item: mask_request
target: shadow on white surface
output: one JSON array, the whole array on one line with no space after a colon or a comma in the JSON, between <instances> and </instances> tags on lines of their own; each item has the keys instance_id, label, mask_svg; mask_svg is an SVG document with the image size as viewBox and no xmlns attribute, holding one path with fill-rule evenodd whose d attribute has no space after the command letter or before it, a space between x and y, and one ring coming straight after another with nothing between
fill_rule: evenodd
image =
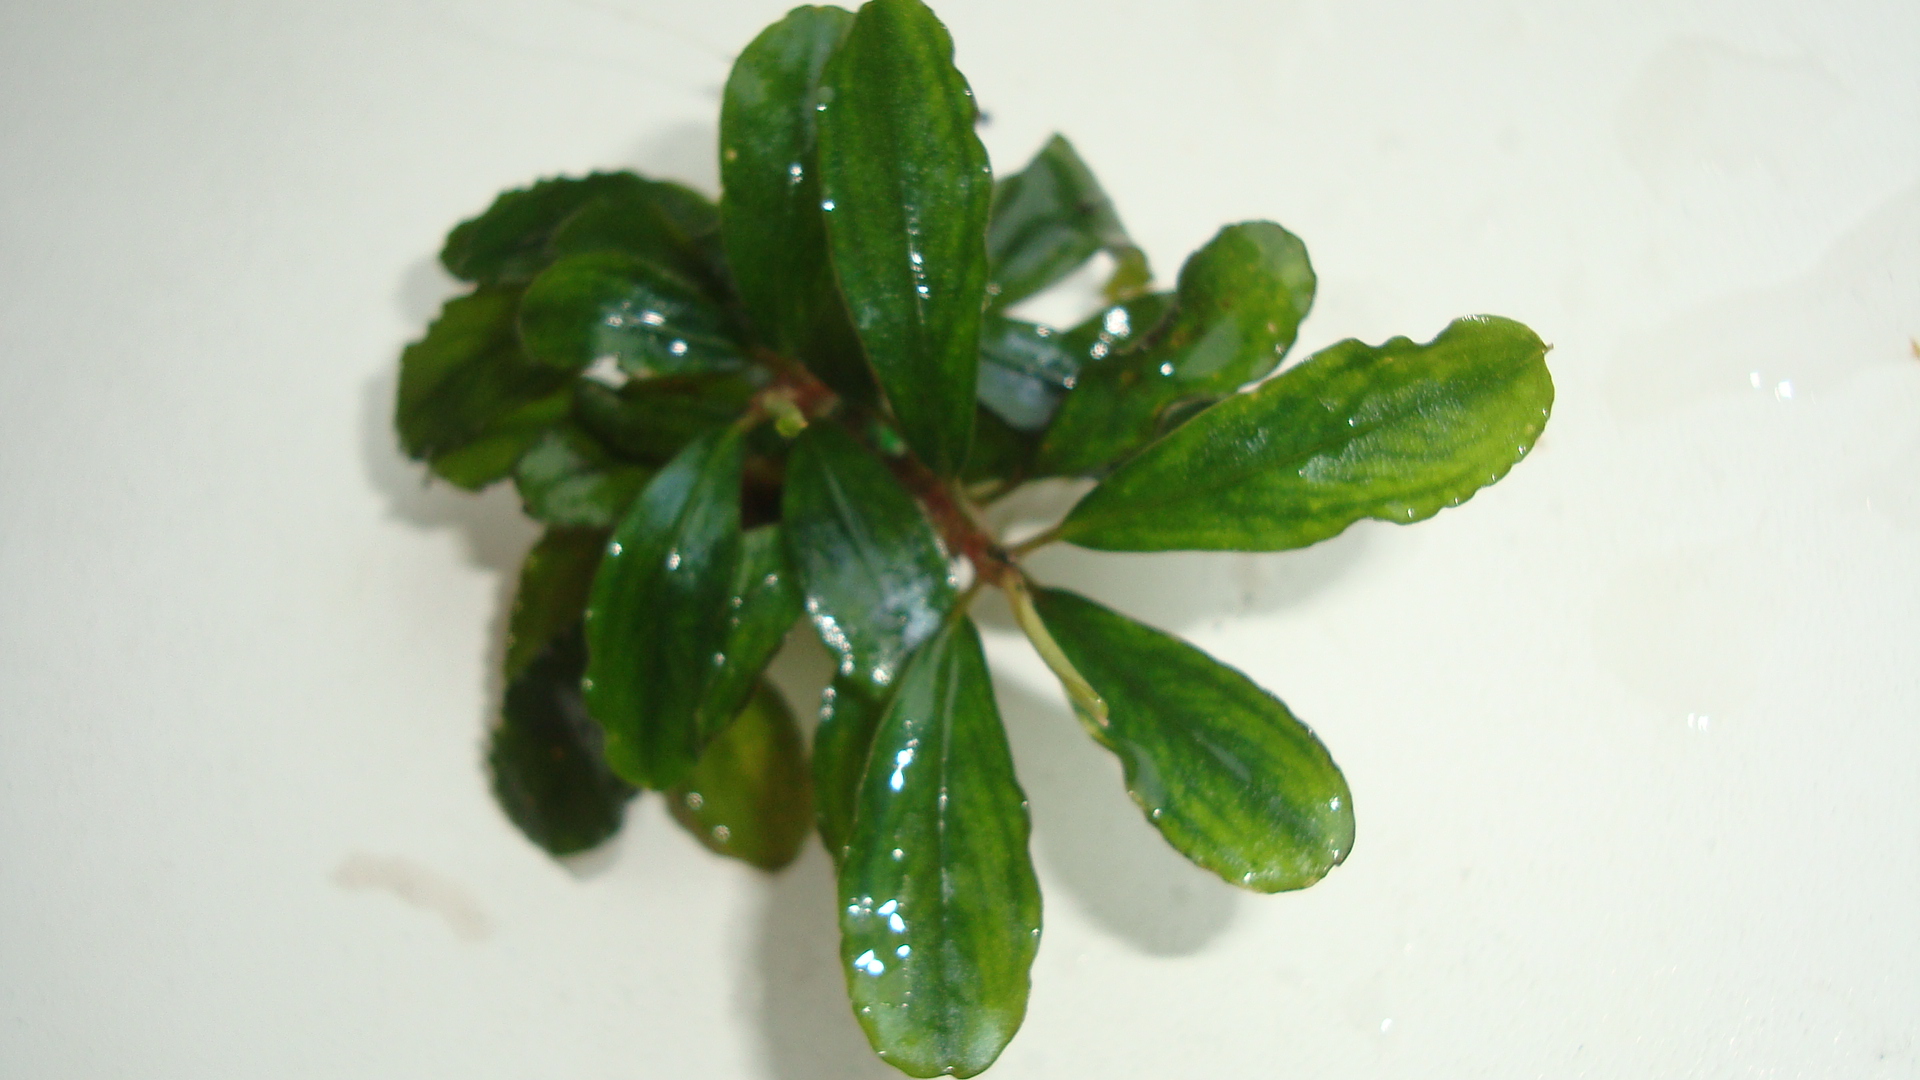
<instances>
[{"instance_id":1,"label":"shadow on white surface","mask_svg":"<svg viewBox=\"0 0 1920 1080\"><path fill-rule=\"evenodd\" d=\"M1369 530L1363 525L1303 550L1275 553L1174 552L1138 554L1096 552L1062 546L1035 553L1027 562L1036 579L1050 586L1071 589L1149 625L1175 634L1203 623L1220 624L1226 619L1269 614L1299 605L1346 574L1364 558Z\"/></svg>"},{"instance_id":2,"label":"shadow on white surface","mask_svg":"<svg viewBox=\"0 0 1920 1080\"><path fill-rule=\"evenodd\" d=\"M831 861L819 843L810 841L795 864L768 879L756 958L761 985L760 1024L768 1077L778 1080L891 1080L901 1075L875 1058L850 1009L840 959L835 880Z\"/></svg>"},{"instance_id":3,"label":"shadow on white surface","mask_svg":"<svg viewBox=\"0 0 1920 1080\"><path fill-rule=\"evenodd\" d=\"M1229 926L1241 897L1233 887L1187 861L1152 828L1126 794L1119 760L1087 736L1061 699L1043 697L1010 680L999 679L996 689L1021 781L1030 802L1035 834L1033 846L1051 906L1068 899L1103 929L1145 954L1180 957L1198 952Z\"/></svg>"},{"instance_id":4,"label":"shadow on white surface","mask_svg":"<svg viewBox=\"0 0 1920 1080\"><path fill-rule=\"evenodd\" d=\"M433 477L424 465L408 460L399 449L391 418L398 377L396 362L363 385L359 435L363 465L370 484L382 496L388 516L426 532L452 532L458 536L469 564L493 573L496 597L488 627L486 651L482 659L487 707L478 730L487 731L493 723L493 709L505 690L498 663L505 653L508 618L521 562L538 535L537 528L522 515L517 497L509 483L475 495Z\"/></svg>"}]
</instances>

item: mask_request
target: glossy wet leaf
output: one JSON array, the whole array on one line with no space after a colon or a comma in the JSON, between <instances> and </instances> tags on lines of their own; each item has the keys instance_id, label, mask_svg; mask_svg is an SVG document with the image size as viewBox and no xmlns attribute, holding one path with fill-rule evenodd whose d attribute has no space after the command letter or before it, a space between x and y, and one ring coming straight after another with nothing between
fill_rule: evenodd
<instances>
[{"instance_id":1,"label":"glossy wet leaf","mask_svg":"<svg viewBox=\"0 0 1920 1080\"><path fill-rule=\"evenodd\" d=\"M971 1076L987 1068L1011 1039L1024 1016L1040 925L1040 894L1028 852L1029 820L993 695L977 633L968 618L959 615L925 645L910 664L879 726L858 793L850 843L839 873L843 962L856 1015L875 1049L891 1064L912 1076Z\"/></svg>"},{"instance_id":2,"label":"glossy wet leaf","mask_svg":"<svg viewBox=\"0 0 1920 1080\"><path fill-rule=\"evenodd\" d=\"M573 255L598 252L626 253L667 269L698 286L717 302L732 296L733 288L721 245L719 211L706 197L681 185L663 181L642 180L604 194L580 207L556 228L547 247L551 261Z\"/></svg>"},{"instance_id":3,"label":"glossy wet leaf","mask_svg":"<svg viewBox=\"0 0 1920 1080\"><path fill-rule=\"evenodd\" d=\"M577 381L574 391L573 414L581 426L620 456L645 464L664 464L695 438L724 429L744 411L754 391L752 384L737 376L695 376L632 380L617 390L589 378Z\"/></svg>"},{"instance_id":4,"label":"glossy wet leaf","mask_svg":"<svg viewBox=\"0 0 1920 1080\"><path fill-rule=\"evenodd\" d=\"M810 779L802 735L783 697L762 680L736 718L708 746L691 772L665 795L674 818L709 849L767 870L776 870L793 861L812 826Z\"/></svg>"},{"instance_id":5,"label":"glossy wet leaf","mask_svg":"<svg viewBox=\"0 0 1920 1080\"><path fill-rule=\"evenodd\" d=\"M577 623L549 641L536 658L508 683L501 724L491 733L488 760L494 794L505 813L528 838L553 855L565 855L592 848L613 835L621 825L625 808L635 791L609 769L600 754L601 733L589 717L581 700L580 680L586 661L582 632Z\"/></svg>"},{"instance_id":6,"label":"glossy wet leaf","mask_svg":"<svg viewBox=\"0 0 1920 1080\"><path fill-rule=\"evenodd\" d=\"M556 637L579 624L583 618L591 585L605 546L607 533L601 530L549 528L523 561L509 618L504 672L506 680L512 683Z\"/></svg>"},{"instance_id":7,"label":"glossy wet leaf","mask_svg":"<svg viewBox=\"0 0 1920 1080\"><path fill-rule=\"evenodd\" d=\"M1321 878L1351 852L1354 835L1352 799L1344 778L1317 737L1276 698L1242 674L1187 643L1063 590L1037 590L1033 598L1048 631L1071 663L1107 704L1104 725L1079 712L1092 735L1122 758L1128 792L1154 826L1188 858L1234 884L1266 893L1306 887Z\"/></svg>"},{"instance_id":8,"label":"glossy wet leaf","mask_svg":"<svg viewBox=\"0 0 1920 1080\"><path fill-rule=\"evenodd\" d=\"M1548 418L1554 391L1544 359L1547 348L1530 329L1512 320L1484 316L1457 320L1427 345L1398 337L1376 347L1352 340L1336 344L1258 388L1218 404L1123 465L1079 502L1064 521L1061 536L1083 546L1108 550L1285 550L1333 536L1361 517L1405 523L1429 517L1497 480L1528 452Z\"/></svg>"},{"instance_id":9,"label":"glossy wet leaf","mask_svg":"<svg viewBox=\"0 0 1920 1080\"><path fill-rule=\"evenodd\" d=\"M816 151L818 88L823 69L854 22L853 14L837 7L799 7L761 33L738 57L725 88L720 125L724 236L743 303L757 328L781 354L798 358L832 387L858 399L871 400L872 384L857 336L836 283L829 254Z\"/></svg>"},{"instance_id":10,"label":"glossy wet leaf","mask_svg":"<svg viewBox=\"0 0 1920 1080\"><path fill-rule=\"evenodd\" d=\"M442 265L457 278L484 284L528 282L551 262L550 243L555 233L571 215L600 198L643 190L647 182L631 173L597 173L578 178L556 177L500 194L485 212L453 228L441 253Z\"/></svg>"},{"instance_id":11,"label":"glossy wet leaf","mask_svg":"<svg viewBox=\"0 0 1920 1080\"><path fill-rule=\"evenodd\" d=\"M1181 270L1173 314L1141 347L1080 368L1076 388L1065 398L1042 446L1042 463L1049 472L1086 475L1110 466L1170 429L1174 411L1189 402L1207 403L1271 372L1290 348L1314 295L1315 278L1300 240L1269 221L1229 225L1190 258Z\"/></svg>"},{"instance_id":12,"label":"glossy wet leaf","mask_svg":"<svg viewBox=\"0 0 1920 1080\"><path fill-rule=\"evenodd\" d=\"M1065 347L1064 336L1046 326L992 315L985 321L981 347L981 362L977 392L979 402L1016 430L1029 433L1045 429L1064 395L1075 383L1078 367Z\"/></svg>"},{"instance_id":13,"label":"glossy wet leaf","mask_svg":"<svg viewBox=\"0 0 1920 1080\"><path fill-rule=\"evenodd\" d=\"M1058 335L1057 343L1074 372L1076 386L1080 370L1107 363L1120 363L1127 354L1144 346L1173 313L1176 294L1165 292L1143 295L1109 305L1074 327Z\"/></svg>"},{"instance_id":14,"label":"glossy wet leaf","mask_svg":"<svg viewBox=\"0 0 1920 1080\"><path fill-rule=\"evenodd\" d=\"M1151 277L1144 253L1130 240L1113 206L1084 161L1065 138L1055 134L1024 170L1000 181L996 186L987 238L990 266L989 303L996 308L1005 308L1062 280L1102 249L1114 254L1119 266L1115 291L1121 295L1143 289Z\"/></svg>"},{"instance_id":15,"label":"glossy wet leaf","mask_svg":"<svg viewBox=\"0 0 1920 1080\"><path fill-rule=\"evenodd\" d=\"M892 684L908 654L936 631L955 600L947 561L934 531L917 504L881 462L835 424L815 424L797 440L788 463L783 512L790 556L803 584L807 614L839 663L839 673L882 687Z\"/></svg>"},{"instance_id":16,"label":"glossy wet leaf","mask_svg":"<svg viewBox=\"0 0 1920 1080\"><path fill-rule=\"evenodd\" d=\"M520 311L520 333L528 352L538 361L560 370L577 371L606 356L633 375L670 374L736 369L744 364L733 325L724 308L688 279L643 259L612 250L569 256L554 263L529 286Z\"/></svg>"},{"instance_id":17,"label":"glossy wet leaf","mask_svg":"<svg viewBox=\"0 0 1920 1080\"><path fill-rule=\"evenodd\" d=\"M876 687L870 682L854 676L836 676L823 694L813 744L811 760L816 820L824 845L838 865L848 842L859 785L882 714L891 696L891 687Z\"/></svg>"},{"instance_id":18,"label":"glossy wet leaf","mask_svg":"<svg viewBox=\"0 0 1920 1080\"><path fill-rule=\"evenodd\" d=\"M447 302L423 339L408 346L402 355L395 419L404 450L415 459L429 461L436 472L461 487L476 489L508 475L518 457L567 412L566 375L531 362L520 348L514 321L520 293L509 289L483 289Z\"/></svg>"},{"instance_id":19,"label":"glossy wet leaf","mask_svg":"<svg viewBox=\"0 0 1920 1080\"><path fill-rule=\"evenodd\" d=\"M719 649L710 668L701 701L701 714L709 722L723 722L742 708L762 672L802 614L802 596L796 575L791 571L782 530L778 524L761 526L743 533L722 618L724 632Z\"/></svg>"},{"instance_id":20,"label":"glossy wet leaf","mask_svg":"<svg viewBox=\"0 0 1920 1080\"><path fill-rule=\"evenodd\" d=\"M521 456L515 466L515 483L527 515L551 526L605 529L613 527L653 470L623 462L582 429L564 422L547 430L536 443Z\"/></svg>"},{"instance_id":21,"label":"glossy wet leaf","mask_svg":"<svg viewBox=\"0 0 1920 1080\"><path fill-rule=\"evenodd\" d=\"M863 7L823 76L817 141L822 193L834 266L862 345L909 445L937 473L951 477L964 465L971 436L981 317L987 269L984 235L993 192L988 157L973 129L978 112L966 81L952 63L953 47L947 31L920 0L872 0Z\"/></svg>"},{"instance_id":22,"label":"glossy wet leaf","mask_svg":"<svg viewBox=\"0 0 1920 1080\"><path fill-rule=\"evenodd\" d=\"M743 458L740 436L729 432L697 438L650 481L614 532L593 583L587 614L590 662L584 687L587 707L606 732L606 759L621 776L638 786L662 789L678 781L693 765L705 744L730 717L704 717L700 707L726 635L725 618L740 546L740 498Z\"/></svg>"}]
</instances>

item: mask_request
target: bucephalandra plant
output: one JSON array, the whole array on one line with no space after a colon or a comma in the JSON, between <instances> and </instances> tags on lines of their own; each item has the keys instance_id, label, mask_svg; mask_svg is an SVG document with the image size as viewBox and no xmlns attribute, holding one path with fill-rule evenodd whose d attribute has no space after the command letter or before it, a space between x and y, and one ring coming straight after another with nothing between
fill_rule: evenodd
<instances>
[{"instance_id":1,"label":"bucephalandra plant","mask_svg":"<svg viewBox=\"0 0 1920 1080\"><path fill-rule=\"evenodd\" d=\"M837 864L843 964L854 1012L879 1055L911 1076L973 1075L990 1066L1023 1020L1042 917L1027 818L969 604L984 587L999 588L1090 735L1120 757L1128 792L1174 848L1232 883L1266 893L1312 885L1352 850L1355 814L1346 782L1317 737L1269 692L1185 642L1028 576L1021 557L1053 541L1112 551L1275 551L1308 546L1365 517L1410 523L1462 502L1525 456L1547 419L1553 393L1542 342L1522 324L1490 316L1459 319L1428 343L1342 341L1272 378L1313 300L1316 280L1300 240L1268 221L1228 225L1187 260L1172 291L1154 291L1148 263L1073 147L1056 136L1023 171L994 180L947 31L919 0L871 0L855 14L833 7L799 7L751 42L731 71L720 119L722 201L626 172L549 180L508 193L450 234L441 259L471 284L403 355L396 422L407 453L469 490L510 477L546 533L526 558L511 616L504 709L488 753L495 791L510 820L554 855L607 840L638 789L663 790L673 814L710 848L769 869L785 865L815 828ZM839 663L809 743L764 670L790 628L804 616ZM982 526L982 509L1026 482L1059 476L1097 480L1057 525L1011 546ZM1059 331L1006 314L1103 251L1114 261L1105 307Z\"/></svg>"}]
</instances>

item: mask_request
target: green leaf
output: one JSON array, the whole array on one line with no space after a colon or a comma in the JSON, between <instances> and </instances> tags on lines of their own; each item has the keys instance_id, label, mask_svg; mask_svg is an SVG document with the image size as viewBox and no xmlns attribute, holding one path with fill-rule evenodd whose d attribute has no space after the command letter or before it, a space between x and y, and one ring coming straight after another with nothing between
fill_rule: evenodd
<instances>
[{"instance_id":1,"label":"green leaf","mask_svg":"<svg viewBox=\"0 0 1920 1080\"><path fill-rule=\"evenodd\" d=\"M589 434L573 424L562 424L548 430L515 464L515 480L526 514L551 526L609 529L622 515L651 473L651 469L622 463Z\"/></svg>"},{"instance_id":2,"label":"green leaf","mask_svg":"<svg viewBox=\"0 0 1920 1080\"><path fill-rule=\"evenodd\" d=\"M914 500L879 461L836 424L816 422L796 441L788 465L782 514L790 556L804 586L806 610L821 637L838 658L840 674L880 688L891 685L911 651L938 629L954 602L954 586L947 560L933 529Z\"/></svg>"},{"instance_id":3,"label":"green leaf","mask_svg":"<svg viewBox=\"0 0 1920 1080\"><path fill-rule=\"evenodd\" d=\"M666 794L671 814L691 833L714 852L739 859L766 870L776 870L793 861L811 826L809 776L802 736L784 700L772 686L762 681L737 717L706 749L691 772Z\"/></svg>"},{"instance_id":4,"label":"green leaf","mask_svg":"<svg viewBox=\"0 0 1920 1080\"><path fill-rule=\"evenodd\" d=\"M1458 319L1428 345L1397 337L1376 348L1352 340L1336 344L1254 390L1220 403L1132 459L1081 499L1062 524L1060 537L1101 550L1282 550L1301 547L1337 534L1362 517L1404 523L1425 519L1499 479L1530 450L1549 416L1554 390L1544 359L1547 346L1525 325L1494 316Z\"/></svg>"},{"instance_id":5,"label":"green leaf","mask_svg":"<svg viewBox=\"0 0 1920 1080\"><path fill-rule=\"evenodd\" d=\"M1109 306L1059 336L1058 343L1076 377L1068 389L1077 387L1079 371L1105 363L1118 363L1130 353L1156 337L1156 333L1168 320L1174 310L1175 294L1165 292L1142 295Z\"/></svg>"},{"instance_id":6,"label":"green leaf","mask_svg":"<svg viewBox=\"0 0 1920 1080\"><path fill-rule=\"evenodd\" d=\"M1024 1016L1040 929L1040 894L1028 852L1029 824L1026 802L1017 782L977 634L968 618L960 615L927 643L909 666L882 720L861 781L851 840L839 874L843 962L856 1015L878 1054L910 1076L973 1076L989 1066L1016 1032Z\"/></svg>"},{"instance_id":7,"label":"green leaf","mask_svg":"<svg viewBox=\"0 0 1920 1080\"><path fill-rule=\"evenodd\" d=\"M996 184L987 239L991 270L988 294L993 308L1005 308L1060 281L1098 252L1106 249L1120 261L1114 291L1123 294L1145 287L1151 276L1144 253L1130 240L1113 206L1088 167L1067 140L1056 133L1024 170Z\"/></svg>"},{"instance_id":8,"label":"green leaf","mask_svg":"<svg viewBox=\"0 0 1920 1080\"><path fill-rule=\"evenodd\" d=\"M1303 888L1320 879L1351 852L1354 835L1352 799L1346 782L1319 739L1278 700L1244 675L1189 644L1064 590L1035 590L1034 601L1045 626L1073 666L1107 704L1105 724L1075 708L1094 737L1122 758L1128 793L1172 845L1190 859L1235 884L1266 893Z\"/></svg>"},{"instance_id":9,"label":"green leaf","mask_svg":"<svg viewBox=\"0 0 1920 1080\"><path fill-rule=\"evenodd\" d=\"M729 432L694 440L647 485L613 534L592 587L587 613L590 661L584 686L586 705L607 733L606 756L613 769L637 787L666 788L679 780L694 764L705 745L732 716L704 716L701 705L726 638L726 614L740 547L740 496L744 455L739 434Z\"/></svg>"},{"instance_id":10,"label":"green leaf","mask_svg":"<svg viewBox=\"0 0 1920 1080\"><path fill-rule=\"evenodd\" d=\"M716 719L732 717L744 706L756 681L802 613L802 594L787 557L781 526L772 523L743 533L723 616L725 632L702 694L701 716Z\"/></svg>"},{"instance_id":11,"label":"green leaf","mask_svg":"<svg viewBox=\"0 0 1920 1080\"><path fill-rule=\"evenodd\" d=\"M743 366L735 330L726 311L693 282L644 259L618 252L604 251L569 256L554 263L529 286L520 310L520 332L528 351L541 362L564 371L579 371L602 357L611 357L627 372L639 376L727 370Z\"/></svg>"},{"instance_id":12,"label":"green leaf","mask_svg":"<svg viewBox=\"0 0 1920 1080\"><path fill-rule=\"evenodd\" d=\"M699 286L716 302L729 299L734 291L721 244L719 211L707 198L683 186L665 181L640 180L636 184L603 194L568 216L554 232L548 247L550 260L594 252L623 252L664 268Z\"/></svg>"},{"instance_id":13,"label":"green leaf","mask_svg":"<svg viewBox=\"0 0 1920 1080\"><path fill-rule=\"evenodd\" d=\"M484 288L447 302L423 339L408 346L402 354L395 420L404 450L414 459L429 461L436 472L463 488L476 489L507 475L520 455L567 411L566 375L530 362L522 352L513 325L519 298L518 290Z\"/></svg>"},{"instance_id":14,"label":"green leaf","mask_svg":"<svg viewBox=\"0 0 1920 1080\"><path fill-rule=\"evenodd\" d=\"M1046 428L1066 391L1075 385L1078 365L1067 351L1064 337L1049 327L993 315L986 320L981 347L981 363L977 393L979 401L1017 431L1036 432Z\"/></svg>"},{"instance_id":15,"label":"green leaf","mask_svg":"<svg viewBox=\"0 0 1920 1080\"><path fill-rule=\"evenodd\" d=\"M533 842L555 856L576 853L596 846L617 832L634 790L609 770L600 753L601 736L581 703L580 680L586 660L581 630L577 623L548 643L538 656L508 683L501 725L491 734L488 758L494 794L510 820Z\"/></svg>"},{"instance_id":16,"label":"green leaf","mask_svg":"<svg viewBox=\"0 0 1920 1080\"><path fill-rule=\"evenodd\" d=\"M704 375L631 380L617 390L588 378L575 383L573 413L584 429L622 456L644 464L663 464L698 436L723 430L745 410L755 390L751 382L734 375Z\"/></svg>"},{"instance_id":17,"label":"green leaf","mask_svg":"<svg viewBox=\"0 0 1920 1080\"><path fill-rule=\"evenodd\" d=\"M590 588L608 537L602 530L550 528L529 552L522 565L509 619L504 674L509 683L518 678L555 638L582 622Z\"/></svg>"},{"instance_id":18,"label":"green leaf","mask_svg":"<svg viewBox=\"0 0 1920 1080\"><path fill-rule=\"evenodd\" d=\"M991 410L981 408L977 414L975 439L967 466L962 475L962 482L976 484L987 481L1018 481L1028 477L1037 451L1038 439L1034 434L1015 429Z\"/></svg>"},{"instance_id":19,"label":"green leaf","mask_svg":"<svg viewBox=\"0 0 1920 1080\"><path fill-rule=\"evenodd\" d=\"M874 736L891 695L891 687L876 687L864 680L844 675L835 677L823 694L818 723L813 735L812 772L817 823L822 840L837 865L842 861L850 834L861 775L865 770Z\"/></svg>"},{"instance_id":20,"label":"green leaf","mask_svg":"<svg viewBox=\"0 0 1920 1080\"><path fill-rule=\"evenodd\" d=\"M500 194L485 212L453 228L441 253L441 262L453 276L482 284L527 283L551 262L549 244L556 230L575 212L602 197L641 191L648 182L630 173L595 173L583 178L555 178Z\"/></svg>"},{"instance_id":21,"label":"green leaf","mask_svg":"<svg viewBox=\"0 0 1920 1080\"><path fill-rule=\"evenodd\" d=\"M1051 474L1088 474L1102 470L1171 429L1172 413L1184 403L1212 401L1272 372L1293 342L1314 295L1315 278L1300 240L1270 222L1251 222L1226 227L1182 266L1172 317L1151 334L1144 346L1082 367L1074 391L1067 395L1042 445L1041 464Z\"/></svg>"},{"instance_id":22,"label":"green leaf","mask_svg":"<svg viewBox=\"0 0 1920 1080\"><path fill-rule=\"evenodd\" d=\"M973 130L978 111L966 81L952 63L952 41L946 30L920 0L871 0L862 9L822 78L818 139L821 185L834 266L865 352L910 447L941 476L954 476L965 463L972 430L980 325L987 269L984 235L993 190L987 154Z\"/></svg>"},{"instance_id":23,"label":"green leaf","mask_svg":"<svg viewBox=\"0 0 1920 1080\"><path fill-rule=\"evenodd\" d=\"M726 85L720 119L721 175L725 193L722 209L726 247L748 315L779 353L797 358L829 385L855 399L870 401L874 393L859 342L833 274L821 204L816 145L818 87L825 66L853 24L854 15L837 7L799 7L761 33L738 57Z\"/></svg>"}]
</instances>

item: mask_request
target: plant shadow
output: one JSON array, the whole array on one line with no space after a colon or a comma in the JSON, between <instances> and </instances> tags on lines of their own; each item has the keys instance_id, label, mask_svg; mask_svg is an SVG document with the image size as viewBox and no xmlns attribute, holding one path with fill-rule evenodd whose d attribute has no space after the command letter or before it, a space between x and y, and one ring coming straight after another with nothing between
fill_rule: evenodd
<instances>
[{"instance_id":1,"label":"plant shadow","mask_svg":"<svg viewBox=\"0 0 1920 1080\"><path fill-rule=\"evenodd\" d=\"M849 1006L840 957L835 875L830 857L818 842L810 841L795 864L770 877L763 904L756 960L760 984L760 1023L767 1076L776 1080L886 1080L900 1075L875 1057Z\"/></svg>"},{"instance_id":2,"label":"plant shadow","mask_svg":"<svg viewBox=\"0 0 1920 1080\"><path fill-rule=\"evenodd\" d=\"M480 730L489 730L494 721L494 706L505 692L499 664L505 653L508 618L520 563L540 533L537 527L525 518L511 485L497 486L483 493L469 493L432 476L425 465L408 460L400 448L391 421L397 382L397 364L368 379L362 388L359 441L362 465L371 486L383 499L387 516L423 532L450 532L460 538L467 564L495 575L495 598L485 640L486 704ZM403 288L402 304L409 304L410 290Z\"/></svg>"},{"instance_id":3,"label":"plant shadow","mask_svg":"<svg viewBox=\"0 0 1920 1080\"><path fill-rule=\"evenodd\" d=\"M1127 796L1118 760L1086 734L1062 698L1048 698L1011 680L997 680L996 693L1034 821L1034 849L1049 885L1060 885L1078 910L1103 930L1145 954L1170 957L1192 955L1229 927L1240 899L1237 889L1187 861L1157 833Z\"/></svg>"}]
</instances>

